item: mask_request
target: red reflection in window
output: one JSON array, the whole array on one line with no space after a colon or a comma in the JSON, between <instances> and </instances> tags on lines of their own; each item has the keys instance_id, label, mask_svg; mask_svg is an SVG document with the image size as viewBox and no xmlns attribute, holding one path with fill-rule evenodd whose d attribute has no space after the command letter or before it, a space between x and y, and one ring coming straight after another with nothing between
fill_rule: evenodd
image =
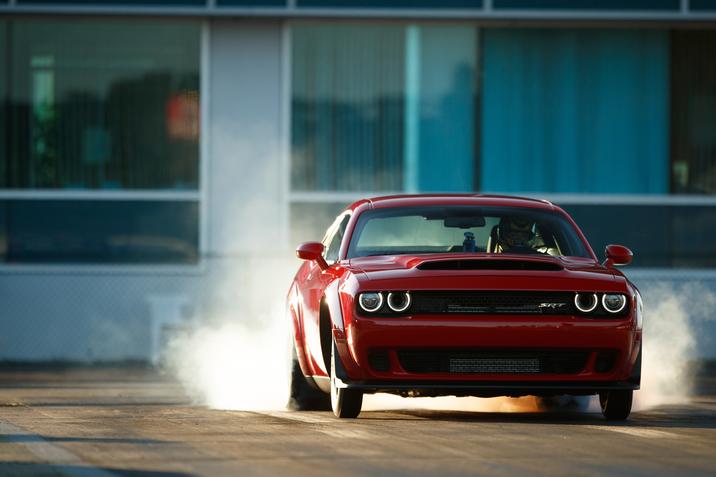
<instances>
[{"instance_id":1,"label":"red reflection in window","mask_svg":"<svg viewBox=\"0 0 716 477\"><path fill-rule=\"evenodd\" d=\"M199 96L197 91L185 91L171 96L167 103L166 109L167 127L167 133L170 138L185 140L197 140L199 136Z\"/></svg>"}]
</instances>

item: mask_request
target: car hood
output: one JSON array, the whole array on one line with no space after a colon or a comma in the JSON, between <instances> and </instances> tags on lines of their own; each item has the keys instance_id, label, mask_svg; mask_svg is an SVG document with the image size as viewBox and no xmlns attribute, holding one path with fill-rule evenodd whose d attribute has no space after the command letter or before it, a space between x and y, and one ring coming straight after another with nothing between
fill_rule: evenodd
<instances>
[{"instance_id":1,"label":"car hood","mask_svg":"<svg viewBox=\"0 0 716 477\"><path fill-rule=\"evenodd\" d=\"M449 254L396 255L353 258L349 262L349 268L356 274L359 281L367 288L388 287L394 289L504 289L620 291L625 289L625 280L621 274L603 266L594 260L585 258L500 254Z\"/></svg>"}]
</instances>

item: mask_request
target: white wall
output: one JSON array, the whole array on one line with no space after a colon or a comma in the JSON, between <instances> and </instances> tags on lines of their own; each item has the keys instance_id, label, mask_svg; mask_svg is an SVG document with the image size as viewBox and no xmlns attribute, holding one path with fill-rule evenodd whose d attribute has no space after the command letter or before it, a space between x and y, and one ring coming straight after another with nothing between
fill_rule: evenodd
<instances>
[{"instance_id":1,"label":"white wall","mask_svg":"<svg viewBox=\"0 0 716 477\"><path fill-rule=\"evenodd\" d=\"M264 23L239 20L213 22L211 35L210 110L210 179L209 242L211 250L220 254L267 252L267 239L279 239L286 234L284 227L283 189L285 169L282 165L282 63L281 59L282 37L281 22Z\"/></svg>"}]
</instances>

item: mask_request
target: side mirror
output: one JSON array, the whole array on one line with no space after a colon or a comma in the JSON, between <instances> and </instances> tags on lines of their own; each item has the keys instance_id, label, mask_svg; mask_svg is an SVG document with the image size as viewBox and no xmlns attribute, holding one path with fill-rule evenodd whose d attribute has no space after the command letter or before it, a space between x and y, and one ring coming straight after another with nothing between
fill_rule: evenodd
<instances>
[{"instance_id":1,"label":"side mirror","mask_svg":"<svg viewBox=\"0 0 716 477\"><path fill-rule=\"evenodd\" d=\"M323 257L324 245L319 242L306 242L299 245L296 250L296 254L298 258L309 261L316 261L319 267L323 270L328 269L328 265Z\"/></svg>"},{"instance_id":2,"label":"side mirror","mask_svg":"<svg viewBox=\"0 0 716 477\"><path fill-rule=\"evenodd\" d=\"M632 251L627 247L619 245L609 244L605 250L606 259L603 264L607 267L626 265L632 262L633 255Z\"/></svg>"}]
</instances>

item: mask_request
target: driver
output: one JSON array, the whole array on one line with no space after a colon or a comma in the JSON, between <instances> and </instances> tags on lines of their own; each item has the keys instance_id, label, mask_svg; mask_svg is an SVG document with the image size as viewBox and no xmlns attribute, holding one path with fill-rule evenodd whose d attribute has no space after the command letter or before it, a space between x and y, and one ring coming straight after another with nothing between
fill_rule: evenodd
<instances>
[{"instance_id":1,"label":"driver","mask_svg":"<svg viewBox=\"0 0 716 477\"><path fill-rule=\"evenodd\" d=\"M498 251L504 253L522 253L535 251L535 223L524 217L502 217L498 225L497 232L497 237Z\"/></svg>"}]
</instances>

